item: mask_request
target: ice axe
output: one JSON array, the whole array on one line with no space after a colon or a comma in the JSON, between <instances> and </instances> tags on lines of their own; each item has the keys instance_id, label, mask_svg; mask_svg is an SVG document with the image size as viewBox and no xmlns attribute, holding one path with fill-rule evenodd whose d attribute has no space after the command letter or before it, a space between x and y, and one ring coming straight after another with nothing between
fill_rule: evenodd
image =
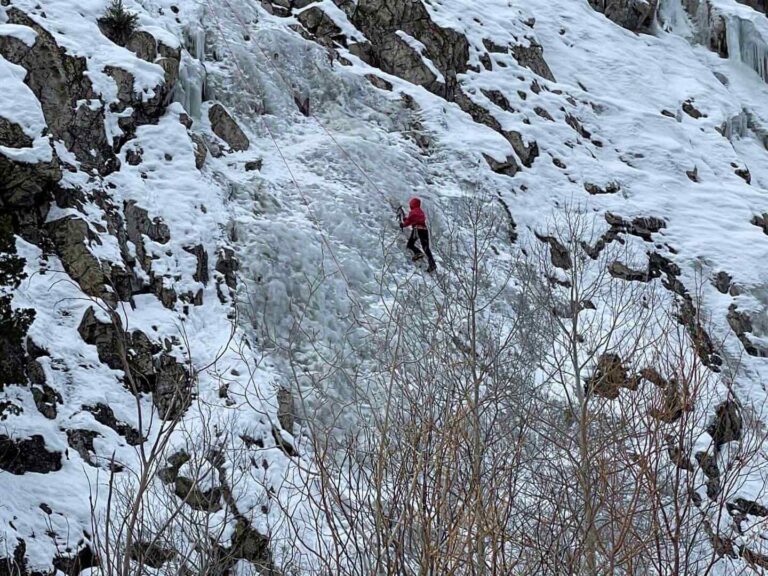
<instances>
[{"instance_id":1,"label":"ice axe","mask_svg":"<svg viewBox=\"0 0 768 576\"><path fill-rule=\"evenodd\" d=\"M398 218L398 222L402 223L405 219L405 212L402 206L398 206L396 210L396 214Z\"/></svg>"}]
</instances>

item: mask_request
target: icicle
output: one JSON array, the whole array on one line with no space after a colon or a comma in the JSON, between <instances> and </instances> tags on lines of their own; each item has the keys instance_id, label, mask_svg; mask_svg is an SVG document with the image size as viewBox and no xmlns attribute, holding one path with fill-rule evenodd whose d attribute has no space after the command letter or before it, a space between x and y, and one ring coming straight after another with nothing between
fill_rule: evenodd
<instances>
[{"instance_id":1,"label":"icicle","mask_svg":"<svg viewBox=\"0 0 768 576\"><path fill-rule=\"evenodd\" d=\"M180 65L178 81L174 89L174 100L180 102L190 116L195 119L199 119L201 112L201 106L205 96L207 73L204 65L206 45L206 33L204 28L196 25L190 25L184 29L184 49Z\"/></svg>"},{"instance_id":2,"label":"icicle","mask_svg":"<svg viewBox=\"0 0 768 576\"><path fill-rule=\"evenodd\" d=\"M196 25L188 25L184 31L184 44L188 51L193 57L201 62L205 62L206 34L205 29Z\"/></svg>"},{"instance_id":3,"label":"icicle","mask_svg":"<svg viewBox=\"0 0 768 576\"><path fill-rule=\"evenodd\" d=\"M768 29L762 31L758 30L754 22L736 16L732 16L727 19L727 39L730 58L740 62L754 70L760 76L763 81L768 83Z\"/></svg>"},{"instance_id":4,"label":"icicle","mask_svg":"<svg viewBox=\"0 0 768 576\"><path fill-rule=\"evenodd\" d=\"M199 119L201 112L201 106L204 99L204 95L206 79L206 71L204 65L197 59L192 58L187 52L183 52L179 72L179 78L175 89L174 100L181 103L189 115L195 119Z\"/></svg>"}]
</instances>

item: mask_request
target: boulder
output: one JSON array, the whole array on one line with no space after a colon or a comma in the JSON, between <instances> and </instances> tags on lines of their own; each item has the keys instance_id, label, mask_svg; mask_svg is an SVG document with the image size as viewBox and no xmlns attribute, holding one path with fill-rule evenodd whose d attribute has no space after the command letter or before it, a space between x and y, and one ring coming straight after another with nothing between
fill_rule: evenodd
<instances>
[{"instance_id":1,"label":"boulder","mask_svg":"<svg viewBox=\"0 0 768 576\"><path fill-rule=\"evenodd\" d=\"M222 105L217 103L212 106L208 111L208 115L213 132L220 138L229 145L230 148L235 151L243 151L249 149L250 143L246 135Z\"/></svg>"}]
</instances>

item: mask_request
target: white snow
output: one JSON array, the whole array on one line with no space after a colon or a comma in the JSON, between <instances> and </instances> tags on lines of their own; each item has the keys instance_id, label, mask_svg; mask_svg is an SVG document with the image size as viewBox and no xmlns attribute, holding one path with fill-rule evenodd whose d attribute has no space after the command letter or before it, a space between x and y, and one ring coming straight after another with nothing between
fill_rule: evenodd
<instances>
[{"instance_id":1,"label":"white snow","mask_svg":"<svg viewBox=\"0 0 768 576\"><path fill-rule=\"evenodd\" d=\"M0 36L5 36L14 38L19 40L26 44L29 47L33 46L37 38L37 33L29 27L20 25L10 24L0 24Z\"/></svg>"},{"instance_id":2,"label":"white snow","mask_svg":"<svg viewBox=\"0 0 768 576\"><path fill-rule=\"evenodd\" d=\"M281 507L301 506L300 495L288 488L300 472L272 441L276 388L291 381L287 360L277 345L295 341L306 376L301 378L309 408L330 419L353 396L349 384L337 379L316 390L310 377L323 366L319 354L340 349L353 340L362 352L343 349L356 369L376 371L376 356L350 332L350 313L380 311L381 294L412 273L391 209L416 194L425 201L438 258L443 258L443 231L461 226L458 205L463 197L502 198L510 208L524 244L550 224L552 214L570 201L595 214L599 227L604 214L662 217L668 226L648 245L630 238L641 256L652 247L679 264L689 288L701 274L704 304L730 357L742 359L734 385L743 401L762 408L768 371L766 359L745 357L725 318L732 303L760 318L768 311L768 238L749 220L766 211L768 164L765 147L768 119L763 47L765 19L729 0L711 0L731 21L729 49L740 57L725 61L691 40L702 23L688 18L676 0L662 4L663 27L653 35L636 35L614 25L582 1L520 0L431 0L426 6L437 23L468 35L472 63L478 64L485 38L501 46L539 42L557 81L550 82L517 65L511 54L492 54L493 69L467 73L458 78L470 98L488 108L503 127L539 144L540 157L512 179L491 172L481 153L503 160L514 151L503 136L476 123L455 105L343 53L351 67L329 61L327 51L303 39L288 27L296 20L271 17L247 0L207 3L149 0L125 4L140 14L140 26L167 45L184 47L176 102L156 125L143 126L121 152L122 169L97 184L85 175L65 173L64 184L93 192L103 185L117 207L131 200L168 225L172 238L166 245L142 239L156 274L168 274L178 295L203 289L204 305L166 309L153 294L140 294L119 310L124 326L141 329L159 342L178 340L171 353L198 368L197 401L186 416L187 427L232 428L234 443L241 433L266 439L264 476L243 481L235 496L262 530L280 523ZM118 419L137 427L135 398L121 385L121 374L100 363L94 347L83 344L76 330L90 301L66 279L59 260L18 239L29 275L14 297L14 306L38 310L29 336L51 353L40 360L50 385L64 397L57 420L50 422L37 412L29 390L10 386L6 391L25 411L4 423L16 438L42 433L50 449L67 449L63 426L97 430L96 455L102 463L114 452L120 462L135 462L135 450L80 408L100 402L110 405ZM60 542L28 537L46 531L39 503L54 507L54 526L61 535L91 529L86 494L107 476L71 450L61 473L18 477L2 472L7 504L0 509L0 526L17 517L5 538L25 537L31 569L47 570ZM106 65L125 67L136 77L135 89L150 96L163 71L104 39L96 24L107 0L44 0L44 19L35 0L15 1L72 54L85 57L96 89L109 102L117 88L103 70ZM195 131L210 131L203 94L221 99L235 114L251 140L250 151L208 159L202 172L195 169L193 145L178 117L183 111L196 119ZM18 124L36 141L33 150L0 149L0 153L33 162L51 158L40 105L23 82L24 70L0 59L0 115ZM239 324L233 328L231 302L219 299L214 268L219 249L233 247L240 259ZM96 231L107 223L101 207L90 201L80 210L53 209L49 221L74 212L87 219L100 241L89 246L104 262L118 258L119 247L112 236ZM365 40L331 0L309 4L324 10L351 40ZM184 249L200 245L208 252L210 280L206 285L193 279L196 259ZM725 270L745 292L736 298L718 293L708 279ZM589 196L584 183L602 184L620 182L619 194ZM420 40L398 32L443 82ZM280 505L258 514L267 486L277 486ZM308 95L315 119L304 117L294 105L294 93ZM512 111L501 110L481 90L499 90L509 99ZM374 72L394 85L391 93L373 88L363 76ZM2 23L0 32L34 43L28 31ZM128 149L142 150L142 163L132 167L124 160ZM688 100L706 116L696 120L681 110ZM423 151L410 138L416 131L432 143ZM77 164L61 143L53 143L60 159ZM735 174L735 167L749 167L752 185ZM106 113L111 136L117 134L117 114ZM245 172L245 162L263 160L262 171ZM404 109L400 94L412 96L418 110ZM575 117L592 136L586 137L568 125ZM295 311L305 307L307 314L298 333ZM500 266L515 250L505 244L499 257ZM696 168L700 181L694 183L685 173ZM219 397L224 383L229 385L228 399ZM243 17L253 40L244 40ZM755 481L743 493L758 493ZM138 400L148 410L149 397Z\"/></svg>"},{"instance_id":3,"label":"white snow","mask_svg":"<svg viewBox=\"0 0 768 576\"><path fill-rule=\"evenodd\" d=\"M33 93L24 83L26 72L22 67L11 63L0 56L0 76L3 80L3 89L0 93L0 116L20 126L26 135L34 139L40 137L46 127L45 121L40 104L35 97Z\"/></svg>"}]
</instances>

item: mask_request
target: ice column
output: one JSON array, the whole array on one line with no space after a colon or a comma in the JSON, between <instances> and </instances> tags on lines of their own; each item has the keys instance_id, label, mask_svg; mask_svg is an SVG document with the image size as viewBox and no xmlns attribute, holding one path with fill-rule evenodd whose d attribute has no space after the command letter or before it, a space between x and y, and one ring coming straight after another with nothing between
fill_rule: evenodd
<instances>
[{"instance_id":1,"label":"ice column","mask_svg":"<svg viewBox=\"0 0 768 576\"><path fill-rule=\"evenodd\" d=\"M204 101L206 82L206 70L204 65L206 36L205 31L202 27L196 25L186 28L184 35L184 43L185 47L180 64L179 77L174 93L174 100L180 102L190 116L195 119L200 119L202 101Z\"/></svg>"}]
</instances>

